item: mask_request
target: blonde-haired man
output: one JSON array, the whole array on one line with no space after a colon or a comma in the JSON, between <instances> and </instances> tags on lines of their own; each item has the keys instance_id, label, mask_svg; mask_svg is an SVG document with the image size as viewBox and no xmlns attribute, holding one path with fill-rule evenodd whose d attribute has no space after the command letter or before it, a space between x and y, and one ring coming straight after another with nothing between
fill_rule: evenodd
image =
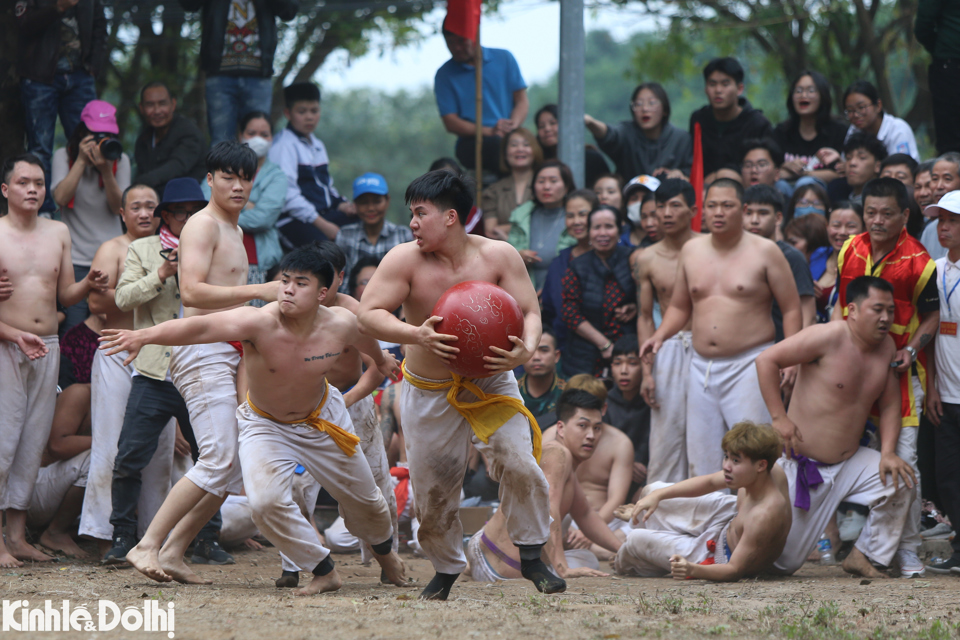
<instances>
[{"instance_id":1,"label":"blonde-haired man","mask_svg":"<svg viewBox=\"0 0 960 640\"><path fill-rule=\"evenodd\" d=\"M786 475L775 463L783 450L781 440L772 427L745 421L735 425L722 439L724 455L722 471L692 478L673 484L657 482L644 488L641 500L624 516L635 520L643 515L618 552L614 567L619 574L655 577L670 573L677 579L691 578L718 581L732 581L770 569L783 550L792 522Z\"/></svg>"}]
</instances>

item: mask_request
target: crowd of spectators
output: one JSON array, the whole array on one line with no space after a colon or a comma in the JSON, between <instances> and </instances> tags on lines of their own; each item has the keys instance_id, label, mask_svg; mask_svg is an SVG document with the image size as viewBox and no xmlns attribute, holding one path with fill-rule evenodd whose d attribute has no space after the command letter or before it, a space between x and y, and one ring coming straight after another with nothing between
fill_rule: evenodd
<instances>
[{"instance_id":1,"label":"crowd of spectators","mask_svg":"<svg viewBox=\"0 0 960 640\"><path fill-rule=\"evenodd\" d=\"M949 537L951 519L960 519L960 493L953 469L960 451L960 388L952 372L960 366L950 300L959 273L960 150L944 149L936 158L921 159L911 126L886 111L875 86L862 79L851 84L834 110L830 81L815 70L803 70L792 81L786 99L788 118L775 126L746 98L744 69L734 57L715 58L702 70L707 104L692 114L687 129L672 124L669 91L657 82L643 82L629 94L629 120L608 124L586 114L583 124L596 142L585 147L586 185L576 185L571 169L557 158L558 106L542 105L525 128L530 106L520 68L508 51L484 48L483 167L488 181L468 229L513 246L523 259L542 304L544 331L539 347L519 379L524 402L545 430L557 421L557 401L566 387L602 395L605 427L626 435L630 448L623 471L604 470L603 490L586 498L608 524L615 519L607 502L625 503L650 481L672 453L651 445L650 408L641 390L650 371L642 365L638 334L658 328L668 305L642 276L640 263L690 230L677 227L677 216L701 219L690 174L703 171L703 184L737 183L745 231L775 243L789 265L800 301L801 327L843 319L846 283L860 274L890 278L900 296L900 273L889 258L910 249L918 273L894 324L907 409L898 454L922 475L922 494L903 536ZM19 67L30 153L17 161L43 169L43 210L64 222L74 283L90 295L60 295L60 392L44 466L69 460L69 488L92 486L98 431L98 385L99 365L91 347L103 327L144 327L178 317L180 305L175 263L180 228L211 196L204 161L210 143L234 138L256 152L258 169L241 219L251 285L271 281L285 252L310 243L335 243L345 256L341 292L360 298L381 260L391 248L414 239L408 226L389 221L391 190L376 166L353 180L350 198L335 187L322 134L320 88L309 82L284 87L284 129L275 131L270 109L275 19L291 20L298 10L295 0L183 2L186 9L202 11L201 65L206 74L207 132L178 112L178 89L156 79L142 85L138 105L143 124L130 156L120 148L115 106L97 98L93 80L103 62L105 23L101 3L90 0L21 0L16 13L25 34ZM136 358L124 398L112 398L119 416L105 464L112 472L96 491L112 493L112 513L84 534L101 540L105 561L120 561L136 534L140 476L155 453L167 457L165 478L196 455L186 410L166 371L170 353L157 346ZM433 163L457 173L474 167L473 42L444 31L452 57L436 74L436 97L443 126L457 137L455 156ZM64 514L78 517L94 499L65 487L57 515L32 520L60 550L80 551L64 541ZM216 516L195 543L195 561L232 562L215 541L221 524ZM850 542L857 508L845 504L828 536ZM127 238L106 285L102 249L117 238ZM13 288L0 277L0 320L6 322ZM608 554L573 529L564 537L570 545ZM53 150L53 128L58 112L67 135L67 146ZM931 569L960 571L960 540L954 542L955 555ZM783 313L772 299L776 342L785 338ZM403 437L395 420L384 418L386 444ZM21 326L3 334L27 354ZM472 480L474 496L496 497L490 487ZM58 448L63 437L87 437L74 448ZM871 242L890 248L886 255L870 256ZM16 162L4 166L3 184L10 185ZM699 138L703 165L694 167L693 148ZM4 510L30 510L3 498ZM595 478L598 462L577 472ZM876 200L890 198L893 208L878 210ZM140 509L140 530L151 511ZM471 472L484 476L482 459Z\"/></svg>"}]
</instances>

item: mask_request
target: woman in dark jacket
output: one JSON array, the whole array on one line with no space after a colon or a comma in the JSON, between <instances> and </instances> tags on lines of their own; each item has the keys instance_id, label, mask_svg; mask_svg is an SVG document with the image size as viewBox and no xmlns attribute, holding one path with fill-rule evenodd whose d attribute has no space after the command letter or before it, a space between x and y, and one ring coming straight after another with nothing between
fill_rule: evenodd
<instances>
[{"instance_id":1,"label":"woman in dark jacket","mask_svg":"<svg viewBox=\"0 0 960 640\"><path fill-rule=\"evenodd\" d=\"M581 373L601 374L611 359L614 342L623 335L636 332L636 286L631 274L629 260L632 249L618 244L622 225L621 213L606 205L601 205L590 213L588 225L591 251L571 261L563 280L563 300L562 317L569 331L563 359L565 375Z\"/></svg>"}]
</instances>

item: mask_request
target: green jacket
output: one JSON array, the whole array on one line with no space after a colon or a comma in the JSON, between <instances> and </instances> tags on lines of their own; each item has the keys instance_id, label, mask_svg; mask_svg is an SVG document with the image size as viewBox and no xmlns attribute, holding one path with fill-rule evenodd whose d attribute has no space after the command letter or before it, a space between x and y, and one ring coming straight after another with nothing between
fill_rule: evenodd
<instances>
[{"instance_id":1,"label":"green jacket","mask_svg":"<svg viewBox=\"0 0 960 640\"><path fill-rule=\"evenodd\" d=\"M530 249L530 236L531 216L536 206L533 201L528 201L515 208L510 216L511 227L507 241L519 251ZM576 239L570 236L565 228L561 234L557 248L558 252L577 243Z\"/></svg>"}]
</instances>

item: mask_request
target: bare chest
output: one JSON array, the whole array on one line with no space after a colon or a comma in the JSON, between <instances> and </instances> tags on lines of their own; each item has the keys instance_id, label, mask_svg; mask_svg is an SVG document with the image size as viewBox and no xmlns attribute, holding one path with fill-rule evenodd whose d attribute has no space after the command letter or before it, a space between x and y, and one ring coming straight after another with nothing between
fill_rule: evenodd
<instances>
[{"instance_id":1,"label":"bare chest","mask_svg":"<svg viewBox=\"0 0 960 640\"><path fill-rule=\"evenodd\" d=\"M419 325L429 316L440 297L451 287L464 281L479 280L499 284L500 280L500 275L498 270L492 266L486 265L480 260L470 262L470 267L462 267L455 271L445 269L430 265L423 269L416 271L411 284L411 291L404 305L407 322Z\"/></svg>"},{"instance_id":2,"label":"bare chest","mask_svg":"<svg viewBox=\"0 0 960 640\"><path fill-rule=\"evenodd\" d=\"M232 229L224 225L221 229L221 235L211 258L207 281L210 285L235 286L247 284L248 262L247 255L238 229Z\"/></svg>"},{"instance_id":3,"label":"bare chest","mask_svg":"<svg viewBox=\"0 0 960 640\"><path fill-rule=\"evenodd\" d=\"M56 236L41 237L38 231L30 234L0 233L0 276L7 276L15 286L31 278L38 278L55 283L59 277L62 257L62 244Z\"/></svg>"},{"instance_id":4,"label":"bare chest","mask_svg":"<svg viewBox=\"0 0 960 640\"><path fill-rule=\"evenodd\" d=\"M656 292L658 299L662 305L668 305L673 293L674 286L676 281L677 269L679 261L677 254L665 257L656 256L650 266L650 280Z\"/></svg>"},{"instance_id":5,"label":"bare chest","mask_svg":"<svg viewBox=\"0 0 960 640\"><path fill-rule=\"evenodd\" d=\"M730 257L722 258L715 256L711 258L706 257L688 261L685 267L685 273L691 298L696 301L715 296L734 299L753 300L759 298L769 298L771 294L764 269L754 261L739 257Z\"/></svg>"}]
</instances>

